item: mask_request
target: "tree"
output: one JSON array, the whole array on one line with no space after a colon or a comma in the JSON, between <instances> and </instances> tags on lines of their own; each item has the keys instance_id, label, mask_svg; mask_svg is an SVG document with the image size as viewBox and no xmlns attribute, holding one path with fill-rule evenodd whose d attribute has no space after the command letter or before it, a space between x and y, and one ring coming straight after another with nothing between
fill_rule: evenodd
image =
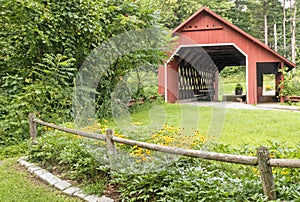
<instances>
[{"instance_id":1,"label":"tree","mask_svg":"<svg viewBox=\"0 0 300 202\"><path fill-rule=\"evenodd\" d=\"M250 32L250 24L249 19L251 19L251 14L248 8L249 1L247 0L236 0L234 1L234 5L232 8L230 12L230 18L233 24L237 26L247 32Z\"/></svg>"},{"instance_id":2,"label":"tree","mask_svg":"<svg viewBox=\"0 0 300 202\"><path fill-rule=\"evenodd\" d=\"M201 6L198 1L192 0L153 0L157 6L161 16L161 23L166 27L170 29L173 29L179 25L201 7Z\"/></svg>"},{"instance_id":3,"label":"tree","mask_svg":"<svg viewBox=\"0 0 300 202\"><path fill-rule=\"evenodd\" d=\"M228 12L234 5L231 1L221 0L209 1L211 0L166 0L168 1L162 0L154 0L152 1L156 3L161 14L161 21L166 28L172 29L176 28L180 24L203 6L210 8L212 10L223 17L224 17L230 20L232 18L231 17Z\"/></svg>"},{"instance_id":4,"label":"tree","mask_svg":"<svg viewBox=\"0 0 300 202\"><path fill-rule=\"evenodd\" d=\"M264 41L267 46L268 44L268 2L265 0L263 2L263 8L264 24L264 37L265 37Z\"/></svg>"},{"instance_id":5,"label":"tree","mask_svg":"<svg viewBox=\"0 0 300 202\"><path fill-rule=\"evenodd\" d=\"M72 87L75 76L73 68L78 70L82 63L92 50L110 38L126 31L146 28L153 26L161 26L158 22L160 18L153 3L145 0L117 0L113 1L99 0L64 1L38 0L2 0L0 8L0 20L2 27L0 34L0 43L1 47L0 54L0 83L1 87L0 98L0 111L1 143L10 142L15 142L23 138L27 131L27 115L28 111L40 112L44 118L50 121L61 122L71 119L72 113L70 104L72 100ZM153 50L146 52L135 52L118 60L109 69L104 86L99 86L99 97L107 98L121 76L132 69L140 57L145 62L155 59L161 61L163 56L160 50ZM58 67L60 73L64 67L70 70L66 75L57 76L52 78L53 65ZM106 100L99 100L98 107L107 111L107 108L101 108ZM57 80L65 78L63 84ZM49 107L48 113L44 109ZM108 114L104 110L102 114ZM69 66L64 66L65 62ZM59 58L63 58L62 62Z\"/></svg>"},{"instance_id":6,"label":"tree","mask_svg":"<svg viewBox=\"0 0 300 202\"><path fill-rule=\"evenodd\" d=\"M283 0L283 41L284 39L283 45L284 55L286 58L286 0Z\"/></svg>"},{"instance_id":7,"label":"tree","mask_svg":"<svg viewBox=\"0 0 300 202\"><path fill-rule=\"evenodd\" d=\"M293 10L292 14L291 23L291 48L292 62L296 63L296 28L297 12L297 2L298 1L294 0Z\"/></svg>"}]
</instances>

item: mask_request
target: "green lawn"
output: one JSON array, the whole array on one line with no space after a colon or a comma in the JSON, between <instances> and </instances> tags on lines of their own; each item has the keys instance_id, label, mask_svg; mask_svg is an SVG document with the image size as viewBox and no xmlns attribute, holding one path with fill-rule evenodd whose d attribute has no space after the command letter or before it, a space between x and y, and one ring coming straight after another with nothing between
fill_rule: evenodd
<instances>
[{"instance_id":1,"label":"green lawn","mask_svg":"<svg viewBox=\"0 0 300 202\"><path fill-rule=\"evenodd\" d=\"M0 160L0 201L7 202L16 202L20 201L25 202L44 202L48 201L55 202L69 202L82 201L78 199L64 195L59 191L49 186L38 180L30 174L23 168L19 166L17 162L17 158L12 158L8 159Z\"/></svg>"},{"instance_id":2,"label":"green lawn","mask_svg":"<svg viewBox=\"0 0 300 202\"><path fill-rule=\"evenodd\" d=\"M255 146L259 146L265 144L269 140L284 141L289 145L300 144L300 113L288 111L276 111L236 109L227 109L226 112L224 121L222 121L222 117L225 112L221 109L206 107L199 107L186 105L172 104L166 104L158 106L161 109L153 110L151 114L147 109L131 115L132 121L139 121L145 126L159 126L164 123L178 127L190 128L194 131L196 127L204 135L216 136L216 141L219 142L234 145L245 143ZM218 127L222 129L218 136L218 131L213 131L208 134L210 127L214 129Z\"/></svg>"},{"instance_id":3,"label":"green lawn","mask_svg":"<svg viewBox=\"0 0 300 202\"><path fill-rule=\"evenodd\" d=\"M236 85L239 84L241 84L243 88L243 94L246 94L246 76L242 75L235 75L237 76L233 76L225 78L226 77L221 77L219 83L219 93L226 94L234 94ZM264 75L263 84L264 85L263 88L265 91L266 87L266 86L270 86L272 90L275 90L275 75ZM220 97L219 99L221 99Z\"/></svg>"},{"instance_id":4,"label":"green lawn","mask_svg":"<svg viewBox=\"0 0 300 202\"><path fill-rule=\"evenodd\" d=\"M219 93L226 94L234 94L235 92L235 88L237 84L241 84L243 88L243 94L247 93L246 92L246 76L240 75L236 75L238 76L225 77L221 77L219 80Z\"/></svg>"}]
</instances>

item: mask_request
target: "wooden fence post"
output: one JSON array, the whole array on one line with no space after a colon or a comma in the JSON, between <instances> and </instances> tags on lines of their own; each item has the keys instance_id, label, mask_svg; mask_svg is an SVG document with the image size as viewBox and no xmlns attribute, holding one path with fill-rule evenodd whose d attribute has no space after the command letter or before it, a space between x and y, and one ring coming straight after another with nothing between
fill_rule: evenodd
<instances>
[{"instance_id":1,"label":"wooden fence post","mask_svg":"<svg viewBox=\"0 0 300 202\"><path fill-rule=\"evenodd\" d=\"M37 143L36 142L35 140L36 138L37 133L36 130L36 123L34 122L35 116L35 114L33 113L29 113L28 117L29 125L29 130L31 139L33 144Z\"/></svg>"},{"instance_id":2,"label":"wooden fence post","mask_svg":"<svg viewBox=\"0 0 300 202\"><path fill-rule=\"evenodd\" d=\"M269 164L268 166L268 162L270 158L268 149L265 147L261 147L257 149L257 151L258 165L262 183L263 187L263 191L266 196L267 196L269 200L276 200L276 193L274 180L272 172L272 168Z\"/></svg>"},{"instance_id":3,"label":"wooden fence post","mask_svg":"<svg viewBox=\"0 0 300 202\"><path fill-rule=\"evenodd\" d=\"M110 155L114 155L116 154L116 150L114 142L112 139L113 137L113 130L111 129L107 129L106 132L106 147L108 151L109 156Z\"/></svg>"}]
</instances>

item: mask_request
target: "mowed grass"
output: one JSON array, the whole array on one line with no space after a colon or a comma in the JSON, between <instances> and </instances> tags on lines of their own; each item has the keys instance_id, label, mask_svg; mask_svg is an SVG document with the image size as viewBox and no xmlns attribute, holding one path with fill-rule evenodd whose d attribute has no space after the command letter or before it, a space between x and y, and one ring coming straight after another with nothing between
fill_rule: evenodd
<instances>
[{"instance_id":1,"label":"mowed grass","mask_svg":"<svg viewBox=\"0 0 300 202\"><path fill-rule=\"evenodd\" d=\"M228 95L235 94L235 88L237 84L241 84L243 88L243 94L247 93L246 92L246 76L240 75L236 75L238 76L233 76L226 78L223 77L219 78L219 92L220 94L224 94Z\"/></svg>"},{"instance_id":2,"label":"mowed grass","mask_svg":"<svg viewBox=\"0 0 300 202\"><path fill-rule=\"evenodd\" d=\"M234 109L225 109L214 107L204 107L192 106L184 104L162 104L164 105L155 106L149 110L145 110L132 114L131 117L132 121L136 121L141 122L143 126L159 127L165 123L171 126L175 126L186 130L190 129L190 133L197 129L204 135L214 139L214 141L231 145L236 146L240 144L248 144L254 146L259 146L267 144L270 141L280 141L292 146L300 143L300 112L284 111Z\"/></svg>"},{"instance_id":3,"label":"mowed grass","mask_svg":"<svg viewBox=\"0 0 300 202\"><path fill-rule=\"evenodd\" d=\"M38 180L30 174L17 163L17 158L12 158L8 159L0 160L0 201L7 202L15 202L19 201L26 202L44 202L48 201L59 202L76 202L83 201L76 198L70 197L61 193L57 190L49 186Z\"/></svg>"},{"instance_id":4,"label":"mowed grass","mask_svg":"<svg viewBox=\"0 0 300 202\"><path fill-rule=\"evenodd\" d=\"M246 82L246 76L241 74L239 75L233 76L225 78L226 77L221 77L219 80L219 93L228 95L235 94L235 88L237 84L241 84L243 88L243 94L246 94L247 89ZM263 84L263 89L266 90L265 88L266 86L270 86L272 90L275 90L275 75L264 75ZM218 98L221 99L221 97Z\"/></svg>"}]
</instances>

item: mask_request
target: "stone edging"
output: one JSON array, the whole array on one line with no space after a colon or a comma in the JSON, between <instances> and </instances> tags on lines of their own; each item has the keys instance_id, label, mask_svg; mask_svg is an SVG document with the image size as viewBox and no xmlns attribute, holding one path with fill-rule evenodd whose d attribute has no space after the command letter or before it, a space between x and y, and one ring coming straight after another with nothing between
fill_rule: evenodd
<instances>
[{"instance_id":1,"label":"stone edging","mask_svg":"<svg viewBox=\"0 0 300 202\"><path fill-rule=\"evenodd\" d=\"M100 198L94 195L88 195L84 194L82 190L76 187L73 187L69 182L62 180L46 170L34 164L27 161L27 157L21 157L18 161L19 164L24 167L32 174L51 185L60 190L64 193L70 196L74 196L84 200L88 202L114 202L114 200L110 198L104 196L100 197Z\"/></svg>"}]
</instances>

